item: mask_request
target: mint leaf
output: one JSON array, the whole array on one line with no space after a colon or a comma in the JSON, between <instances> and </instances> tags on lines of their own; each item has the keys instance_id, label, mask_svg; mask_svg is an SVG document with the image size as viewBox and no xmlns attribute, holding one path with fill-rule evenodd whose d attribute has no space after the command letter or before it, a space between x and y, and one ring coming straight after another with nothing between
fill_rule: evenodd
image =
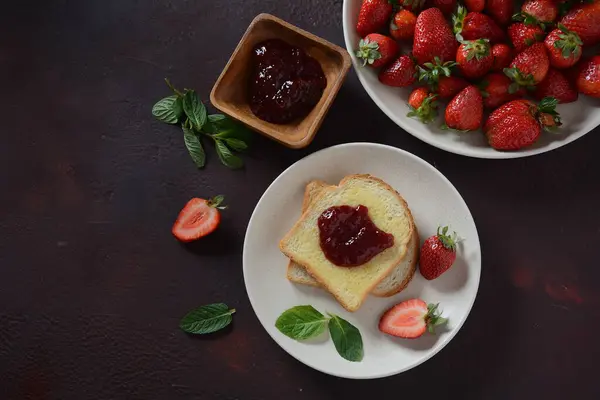
<instances>
[{"instance_id":1,"label":"mint leaf","mask_svg":"<svg viewBox=\"0 0 600 400\"><path fill-rule=\"evenodd\" d=\"M212 115L208 115L208 122L213 123L215 123L226 119L227 118L225 115L221 114L210 114Z\"/></svg>"},{"instance_id":2,"label":"mint leaf","mask_svg":"<svg viewBox=\"0 0 600 400\"><path fill-rule=\"evenodd\" d=\"M244 141L238 139L230 138L232 139L228 138L224 140L229 147L236 151L242 151L246 150L248 146L247 145Z\"/></svg>"},{"instance_id":3,"label":"mint leaf","mask_svg":"<svg viewBox=\"0 0 600 400\"><path fill-rule=\"evenodd\" d=\"M187 90L183 97L183 109L186 115L192 124L193 128L200 131L206 122L207 118L207 112L205 107L197 94L194 90Z\"/></svg>"},{"instance_id":4,"label":"mint leaf","mask_svg":"<svg viewBox=\"0 0 600 400\"><path fill-rule=\"evenodd\" d=\"M232 319L232 315L235 311L235 309L230 309L225 303L216 303L199 307L185 315L181 320L179 325L182 330L188 333L197 334L205 334L214 332L222 329L231 323Z\"/></svg>"},{"instance_id":5,"label":"mint leaf","mask_svg":"<svg viewBox=\"0 0 600 400\"><path fill-rule=\"evenodd\" d=\"M177 124L183 112L183 107L181 98L176 95L172 95L158 101L152 108L152 113L157 119L166 123L173 124Z\"/></svg>"},{"instance_id":6,"label":"mint leaf","mask_svg":"<svg viewBox=\"0 0 600 400\"><path fill-rule=\"evenodd\" d=\"M336 315L330 314L331 318L329 321L329 330L336 349L342 357L349 361L361 361L363 357L363 344L361 335L358 329L347 321Z\"/></svg>"},{"instance_id":7,"label":"mint leaf","mask_svg":"<svg viewBox=\"0 0 600 400\"><path fill-rule=\"evenodd\" d=\"M232 153L230 149L226 146L224 142L218 139L215 139L216 149L218 155L222 163L228 167L232 169L237 169L243 167L243 160Z\"/></svg>"},{"instance_id":8,"label":"mint leaf","mask_svg":"<svg viewBox=\"0 0 600 400\"><path fill-rule=\"evenodd\" d=\"M322 314L313 307L309 305L299 305L291 308L283 312L276 321L275 325L280 332L289 337L296 340L303 340L320 335L325 331L327 323L329 319Z\"/></svg>"},{"instance_id":9,"label":"mint leaf","mask_svg":"<svg viewBox=\"0 0 600 400\"><path fill-rule=\"evenodd\" d=\"M187 149L194 162L198 168L203 168L205 164L206 156L201 142L198 136L194 132L193 130L188 127L185 122L182 127L184 134L184 141Z\"/></svg>"}]
</instances>

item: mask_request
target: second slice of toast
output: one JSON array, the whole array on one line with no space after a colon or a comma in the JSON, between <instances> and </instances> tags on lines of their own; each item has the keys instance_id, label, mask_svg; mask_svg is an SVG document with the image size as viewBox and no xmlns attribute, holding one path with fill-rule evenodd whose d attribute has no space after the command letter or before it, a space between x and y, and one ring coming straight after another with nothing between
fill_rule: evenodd
<instances>
[{"instance_id":1,"label":"second slice of toast","mask_svg":"<svg viewBox=\"0 0 600 400\"><path fill-rule=\"evenodd\" d=\"M367 175L352 175L343 179L338 186L329 186L325 187L290 231L280 242L281 251L293 261L305 267L308 273L313 277L335 297L341 305L349 311L356 311L362 304L367 294L393 270L404 258L408 250L414 228L412 216L404 199L392 188L380 179ZM361 205L368 207L369 216L378 228L394 236L394 245L380 253L363 265L349 268L336 266L327 259L320 247L318 219L323 212L330 207L340 205L356 206Z\"/></svg>"}]
</instances>

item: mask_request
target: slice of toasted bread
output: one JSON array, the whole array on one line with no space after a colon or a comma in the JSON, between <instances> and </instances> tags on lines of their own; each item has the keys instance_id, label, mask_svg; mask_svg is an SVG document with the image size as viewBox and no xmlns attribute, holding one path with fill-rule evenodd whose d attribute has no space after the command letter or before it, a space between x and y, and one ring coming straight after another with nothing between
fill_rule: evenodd
<instances>
[{"instance_id":1,"label":"slice of toasted bread","mask_svg":"<svg viewBox=\"0 0 600 400\"><path fill-rule=\"evenodd\" d=\"M337 299L340 304L349 311L356 311L362 304L367 294L399 264L407 253L414 228L412 216L404 199L391 187L380 179L367 175L352 175L343 179L338 186L326 186L319 194L291 230L280 242L280 250L293 261L305 267L308 273L312 276ZM357 267L345 268L334 265L326 258L320 246L317 219L327 208L338 205L365 206L369 209L369 216L378 228L394 236L394 245L379 254L366 263Z\"/></svg>"},{"instance_id":2,"label":"slice of toasted bread","mask_svg":"<svg viewBox=\"0 0 600 400\"><path fill-rule=\"evenodd\" d=\"M389 275L384 278L371 292L372 295L380 297L387 297L392 296L402 291L408 284L411 280L415 272L418 259L418 254L420 246L418 232L415 224L415 228L410 240L407 253L401 263L396 266ZM304 267L290 260L287 269L287 279L295 283L319 287L321 285L308 273ZM302 212L305 212L324 187L328 186L325 182L316 180L310 182L306 187L302 208Z\"/></svg>"}]
</instances>

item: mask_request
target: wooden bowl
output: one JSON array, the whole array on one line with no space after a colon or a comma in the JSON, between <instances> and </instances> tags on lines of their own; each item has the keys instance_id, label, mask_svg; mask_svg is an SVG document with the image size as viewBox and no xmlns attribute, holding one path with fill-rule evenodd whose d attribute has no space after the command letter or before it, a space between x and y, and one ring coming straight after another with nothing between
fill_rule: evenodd
<instances>
[{"instance_id":1,"label":"wooden bowl","mask_svg":"<svg viewBox=\"0 0 600 400\"><path fill-rule=\"evenodd\" d=\"M210 99L213 105L222 112L239 121L254 130L291 148L303 148L311 142L341 86L351 66L351 59L346 50L269 14L260 14L251 23L215 84L211 92ZM248 81L251 70L250 61L254 45L271 38L279 38L293 45L300 47L319 62L327 79L327 85L319 102L309 114L302 119L286 124L274 124L261 120L253 114L248 104Z\"/></svg>"}]
</instances>

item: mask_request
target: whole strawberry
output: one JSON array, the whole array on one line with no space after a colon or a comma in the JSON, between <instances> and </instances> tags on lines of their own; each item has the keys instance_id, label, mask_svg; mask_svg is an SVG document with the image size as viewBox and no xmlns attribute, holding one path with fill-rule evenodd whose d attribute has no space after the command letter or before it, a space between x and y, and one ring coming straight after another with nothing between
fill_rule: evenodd
<instances>
[{"instance_id":1,"label":"whole strawberry","mask_svg":"<svg viewBox=\"0 0 600 400\"><path fill-rule=\"evenodd\" d=\"M533 102L526 100L515 100L501 106L490 114L483 128L489 143L492 147L498 150L517 150L532 144L539 138L542 128L553 128L561 125L560 118L554 109L558 102L553 98L545 98L536 106Z\"/></svg>"},{"instance_id":2,"label":"whole strawberry","mask_svg":"<svg viewBox=\"0 0 600 400\"><path fill-rule=\"evenodd\" d=\"M510 21L513 14L514 6L514 0L486 0L486 10L492 17L495 21L501 25L507 25Z\"/></svg>"},{"instance_id":3,"label":"whole strawberry","mask_svg":"<svg viewBox=\"0 0 600 400\"><path fill-rule=\"evenodd\" d=\"M504 74L495 72L489 74L484 77L479 86L483 99L484 107L491 110L495 109L504 104L510 101L518 99L524 96L524 90L520 89L515 92L511 92L511 85L512 81Z\"/></svg>"},{"instance_id":4,"label":"whole strawberry","mask_svg":"<svg viewBox=\"0 0 600 400\"><path fill-rule=\"evenodd\" d=\"M456 66L456 62L451 61L443 62L438 58L436 57L433 63L429 62L418 67L418 81L429 86L430 91L437 94L439 98L444 99L451 98L467 86L468 86L468 82L463 78L452 75L452 69Z\"/></svg>"},{"instance_id":5,"label":"whole strawberry","mask_svg":"<svg viewBox=\"0 0 600 400\"><path fill-rule=\"evenodd\" d=\"M452 235L448 235L448 226L443 228L439 227L436 234L426 239L421 249L419 263L419 267L421 275L428 280L432 280L437 278L449 269L453 264L456 258L456 251L457 237L455 231Z\"/></svg>"},{"instance_id":6,"label":"whole strawberry","mask_svg":"<svg viewBox=\"0 0 600 400\"><path fill-rule=\"evenodd\" d=\"M484 10L485 6L485 0L464 0L464 3L466 7L469 12L481 12Z\"/></svg>"},{"instance_id":7,"label":"whole strawberry","mask_svg":"<svg viewBox=\"0 0 600 400\"><path fill-rule=\"evenodd\" d=\"M569 30L578 34L584 45L588 46L600 42L600 2L595 1L591 3L585 3L569 11L564 17L560 19L559 23L563 25Z\"/></svg>"},{"instance_id":8,"label":"whole strawberry","mask_svg":"<svg viewBox=\"0 0 600 400\"><path fill-rule=\"evenodd\" d=\"M428 3L431 7L435 7L439 9L445 15L450 15L454 10L456 6L457 2L457 0L430 0Z\"/></svg>"},{"instance_id":9,"label":"whole strawberry","mask_svg":"<svg viewBox=\"0 0 600 400\"><path fill-rule=\"evenodd\" d=\"M492 67L494 60L489 43L486 39L477 39L479 40L468 41L464 41L459 47L457 51L456 60L459 69L466 78L473 79L479 78L485 75Z\"/></svg>"},{"instance_id":10,"label":"whole strawberry","mask_svg":"<svg viewBox=\"0 0 600 400\"><path fill-rule=\"evenodd\" d=\"M526 25L525 23L517 22L509 26L507 31L514 48L518 54L535 43L540 42L544 39L544 32L539 25Z\"/></svg>"},{"instance_id":11,"label":"whole strawberry","mask_svg":"<svg viewBox=\"0 0 600 400\"><path fill-rule=\"evenodd\" d=\"M373 33L360 40L358 49L355 54L358 59L362 61L362 65L364 66L368 65L374 68L377 68L387 64L395 58L399 50L398 44L392 39L386 36L377 33Z\"/></svg>"},{"instance_id":12,"label":"whole strawberry","mask_svg":"<svg viewBox=\"0 0 600 400\"><path fill-rule=\"evenodd\" d=\"M496 71L501 72L505 68L509 66L513 58L513 52L510 46L500 43L492 46L492 50L493 62L492 66L491 71Z\"/></svg>"},{"instance_id":13,"label":"whole strawberry","mask_svg":"<svg viewBox=\"0 0 600 400\"><path fill-rule=\"evenodd\" d=\"M393 9L392 4L387 0L363 0L359 13L356 30L360 37L364 37L369 34L378 32L387 24L391 16Z\"/></svg>"},{"instance_id":14,"label":"whole strawberry","mask_svg":"<svg viewBox=\"0 0 600 400\"><path fill-rule=\"evenodd\" d=\"M576 79L576 84L577 88L580 92L593 97L600 98L600 56L595 56L588 60L584 61L578 69L578 73Z\"/></svg>"},{"instance_id":15,"label":"whole strawberry","mask_svg":"<svg viewBox=\"0 0 600 400\"><path fill-rule=\"evenodd\" d=\"M458 43L455 38L441 11L436 8L429 8L418 15L415 29L415 33L413 43L413 54L418 64L422 64L433 61L436 56L443 61L447 61L454 60L458 46Z\"/></svg>"},{"instance_id":16,"label":"whole strawberry","mask_svg":"<svg viewBox=\"0 0 600 400\"><path fill-rule=\"evenodd\" d=\"M467 40L488 39L492 45L503 41L505 37L504 31L500 28L494 20L485 14L477 12L467 12L465 8L459 5L456 13L452 16L453 30L456 36L459 41Z\"/></svg>"},{"instance_id":17,"label":"whole strawberry","mask_svg":"<svg viewBox=\"0 0 600 400\"><path fill-rule=\"evenodd\" d=\"M528 0L524 2L521 8L522 15L524 18L531 17L537 21L543 23L549 23L553 22L557 18L558 12L558 7L555 0Z\"/></svg>"},{"instance_id":18,"label":"whole strawberry","mask_svg":"<svg viewBox=\"0 0 600 400\"><path fill-rule=\"evenodd\" d=\"M436 86L435 92L440 99L451 99L470 84L464 79L460 77L454 76L450 76L446 77L440 77Z\"/></svg>"},{"instance_id":19,"label":"whole strawberry","mask_svg":"<svg viewBox=\"0 0 600 400\"><path fill-rule=\"evenodd\" d=\"M445 123L448 128L463 131L469 131L478 129L481 125L483 117L483 101L481 93L477 87L472 85L466 87L451 100L445 110Z\"/></svg>"},{"instance_id":20,"label":"whole strawberry","mask_svg":"<svg viewBox=\"0 0 600 400\"><path fill-rule=\"evenodd\" d=\"M536 43L517 55L510 65L510 68L505 68L504 73L517 85L521 87L531 87L542 81L545 77L549 68L549 60L543 43Z\"/></svg>"},{"instance_id":21,"label":"whole strawberry","mask_svg":"<svg viewBox=\"0 0 600 400\"><path fill-rule=\"evenodd\" d=\"M438 95L431 93L426 87L418 87L409 95L408 104L411 111L406 115L409 117L413 117L418 119L422 122L426 124L432 121L437 115L437 102L435 101Z\"/></svg>"},{"instance_id":22,"label":"whole strawberry","mask_svg":"<svg viewBox=\"0 0 600 400\"><path fill-rule=\"evenodd\" d=\"M546 97L552 97L557 99L559 103L568 103L576 101L578 98L578 92L562 73L558 70L550 68L544 80L541 81L536 87L533 93L533 97L540 100Z\"/></svg>"},{"instance_id":23,"label":"whole strawberry","mask_svg":"<svg viewBox=\"0 0 600 400\"><path fill-rule=\"evenodd\" d=\"M571 67L577 63L581 57L582 53L582 41L576 33L568 30L564 25L560 24L559 23L558 28L550 32L544 41L545 46L548 52L550 63L555 68L563 69Z\"/></svg>"},{"instance_id":24,"label":"whole strawberry","mask_svg":"<svg viewBox=\"0 0 600 400\"><path fill-rule=\"evenodd\" d=\"M410 10L402 9L395 14L393 19L390 25L390 35L396 40L413 40L416 22L417 17Z\"/></svg>"},{"instance_id":25,"label":"whole strawberry","mask_svg":"<svg viewBox=\"0 0 600 400\"><path fill-rule=\"evenodd\" d=\"M400 57L380 71L378 78L380 82L388 86L401 87L409 86L415 82L417 74L414 62L410 56L406 55L401 55Z\"/></svg>"}]
</instances>

